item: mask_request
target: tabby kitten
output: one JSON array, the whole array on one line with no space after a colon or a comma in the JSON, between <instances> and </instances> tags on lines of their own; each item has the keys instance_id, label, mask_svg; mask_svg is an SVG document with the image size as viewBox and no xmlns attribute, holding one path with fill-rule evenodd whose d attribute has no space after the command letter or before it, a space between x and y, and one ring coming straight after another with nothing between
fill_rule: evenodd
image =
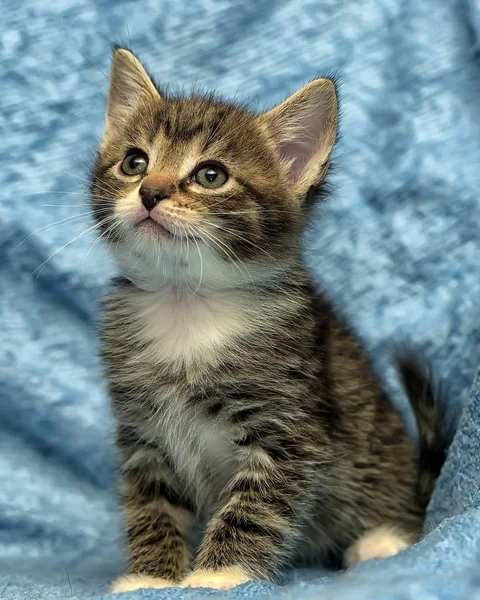
<instances>
[{"instance_id":1,"label":"tabby kitten","mask_svg":"<svg viewBox=\"0 0 480 600\"><path fill-rule=\"evenodd\" d=\"M210 96L168 97L158 89L136 57L126 49L115 50L105 132L92 179L93 213L123 273L105 303L103 350L118 427L125 521L131 559L129 573L112 585L115 592L147 587L202 586L229 588L252 579L272 579L300 557L312 562L340 556L348 567L362 560L395 554L417 540L435 473L419 472L413 445L373 372L363 349L323 296L315 291L301 254L300 238L309 216L309 207L320 197L337 131L337 95L331 79L316 79L271 111L258 115ZM409 380L424 445L422 457L427 464L429 448L443 450L431 394L420 395L417 373L411 370ZM202 541L191 568L189 533L195 520L205 524Z\"/></svg>"}]
</instances>

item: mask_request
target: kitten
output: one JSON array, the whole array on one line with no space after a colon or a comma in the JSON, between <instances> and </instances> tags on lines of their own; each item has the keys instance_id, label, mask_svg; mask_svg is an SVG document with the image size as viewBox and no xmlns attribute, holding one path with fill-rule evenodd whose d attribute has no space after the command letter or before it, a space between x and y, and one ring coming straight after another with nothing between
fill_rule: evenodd
<instances>
[{"instance_id":1,"label":"kitten","mask_svg":"<svg viewBox=\"0 0 480 600\"><path fill-rule=\"evenodd\" d=\"M418 540L425 510L443 455L442 431L431 393L422 394L420 375L412 368L403 369L424 442L419 471L413 445L399 416L384 393L361 346L324 297L315 290L301 255L300 238L309 217L309 209L320 196L337 132L337 95L331 79L316 79L271 111L258 115L210 96L171 98L162 93L130 50L117 49L114 55L105 132L91 183L93 213L123 273L105 302L103 350L118 427L125 521L131 559L130 572L115 583L112 591L181 585L229 588L252 579L272 579L297 560L322 561L340 555L347 567L366 559L392 555ZM188 537L194 521L206 524L192 571ZM439 459L430 472L428 463L433 451Z\"/></svg>"}]
</instances>

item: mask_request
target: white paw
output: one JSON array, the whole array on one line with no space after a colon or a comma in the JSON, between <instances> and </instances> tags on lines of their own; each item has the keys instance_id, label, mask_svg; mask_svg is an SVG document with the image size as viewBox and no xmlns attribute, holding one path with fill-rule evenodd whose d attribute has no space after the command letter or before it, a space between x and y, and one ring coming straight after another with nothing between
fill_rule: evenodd
<instances>
[{"instance_id":1,"label":"white paw","mask_svg":"<svg viewBox=\"0 0 480 600\"><path fill-rule=\"evenodd\" d=\"M360 562L372 559L378 559L393 556L410 546L412 542L407 540L407 537L396 533L394 529L385 527L379 527L366 533L351 546L345 553L345 562L346 566L351 567Z\"/></svg>"},{"instance_id":2,"label":"white paw","mask_svg":"<svg viewBox=\"0 0 480 600\"><path fill-rule=\"evenodd\" d=\"M237 586L252 579L239 569L232 568L218 571L194 571L181 582L181 587L202 587L226 590Z\"/></svg>"},{"instance_id":3,"label":"white paw","mask_svg":"<svg viewBox=\"0 0 480 600\"><path fill-rule=\"evenodd\" d=\"M132 574L133 575L125 575L116 580L112 585L109 592L112 594L124 592L133 591L144 588L162 588L173 587L177 584L173 582L165 579L149 576Z\"/></svg>"}]
</instances>

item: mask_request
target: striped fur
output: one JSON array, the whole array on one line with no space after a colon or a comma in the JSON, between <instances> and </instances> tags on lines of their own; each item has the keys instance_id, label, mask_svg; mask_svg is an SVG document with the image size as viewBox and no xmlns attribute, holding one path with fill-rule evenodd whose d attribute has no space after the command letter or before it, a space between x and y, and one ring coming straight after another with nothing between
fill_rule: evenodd
<instances>
[{"instance_id":1,"label":"striped fur","mask_svg":"<svg viewBox=\"0 0 480 600\"><path fill-rule=\"evenodd\" d=\"M385 395L360 344L321 294L315 290L300 251L300 236L308 217L307 198L320 197L336 130L336 99L332 83L318 79L275 110L258 117L246 110L210 97L170 99L160 93L134 56L121 49L115 55L106 132L92 180L93 211L124 273L105 302L103 351L118 427L118 443L123 483L123 502L131 561L130 576L113 589L121 590L157 582L157 588L169 584L231 586L251 578L270 579L300 558L312 562L344 559L351 563L379 552L379 547L401 549L419 537L427 498L419 494L415 453L401 420ZM168 172L173 191L159 209L179 227L173 236L157 235L152 228L139 229L131 219L140 209L139 191L141 176L130 180L119 173L119 165L130 148L139 148L150 157L149 172ZM191 171L205 160L221 161L230 174L225 189L201 191L191 184ZM204 534L190 574L189 534L194 521L204 523ZM317 132L308 130L310 120L316 122Z\"/></svg>"}]
</instances>

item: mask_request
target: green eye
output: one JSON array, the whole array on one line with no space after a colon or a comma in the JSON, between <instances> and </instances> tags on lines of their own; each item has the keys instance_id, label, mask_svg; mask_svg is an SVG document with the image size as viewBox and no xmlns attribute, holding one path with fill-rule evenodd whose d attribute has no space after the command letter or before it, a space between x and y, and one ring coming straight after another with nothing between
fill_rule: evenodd
<instances>
[{"instance_id":1,"label":"green eye","mask_svg":"<svg viewBox=\"0 0 480 600\"><path fill-rule=\"evenodd\" d=\"M148 163L148 159L146 155L138 153L133 153L126 156L121 166L121 171L126 175L130 176L141 175L145 173L147 169Z\"/></svg>"},{"instance_id":2,"label":"green eye","mask_svg":"<svg viewBox=\"0 0 480 600\"><path fill-rule=\"evenodd\" d=\"M193 177L194 181L203 187L208 188L217 188L223 185L227 181L228 177L227 172L221 167L215 164L208 165L205 165L196 171Z\"/></svg>"}]
</instances>

